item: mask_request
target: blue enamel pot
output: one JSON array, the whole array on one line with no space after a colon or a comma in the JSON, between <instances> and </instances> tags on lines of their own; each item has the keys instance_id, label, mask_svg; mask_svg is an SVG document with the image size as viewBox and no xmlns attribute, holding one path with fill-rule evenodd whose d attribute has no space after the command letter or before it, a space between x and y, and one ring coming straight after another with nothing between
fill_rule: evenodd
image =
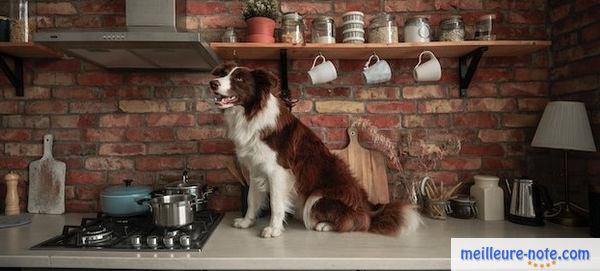
<instances>
[{"instance_id":1,"label":"blue enamel pot","mask_svg":"<svg viewBox=\"0 0 600 271\"><path fill-rule=\"evenodd\" d=\"M151 186L141 185L132 185L133 180L123 180L124 184L110 187L104 190L101 194L101 207L103 212L108 215L117 217L141 215L149 212L149 206L145 204L138 204L137 202L144 199L150 199L152 190Z\"/></svg>"}]
</instances>

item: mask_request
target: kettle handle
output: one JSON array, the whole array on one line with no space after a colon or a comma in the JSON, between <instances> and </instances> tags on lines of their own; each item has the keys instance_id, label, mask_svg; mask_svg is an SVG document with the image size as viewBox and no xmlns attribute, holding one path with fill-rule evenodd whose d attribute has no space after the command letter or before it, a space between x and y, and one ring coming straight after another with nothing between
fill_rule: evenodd
<instances>
[{"instance_id":1,"label":"kettle handle","mask_svg":"<svg viewBox=\"0 0 600 271\"><path fill-rule=\"evenodd\" d=\"M536 188L540 197L540 201L542 209L545 211L547 211L553 208L553 201L549 194L547 187L542 185L536 185Z\"/></svg>"}]
</instances>

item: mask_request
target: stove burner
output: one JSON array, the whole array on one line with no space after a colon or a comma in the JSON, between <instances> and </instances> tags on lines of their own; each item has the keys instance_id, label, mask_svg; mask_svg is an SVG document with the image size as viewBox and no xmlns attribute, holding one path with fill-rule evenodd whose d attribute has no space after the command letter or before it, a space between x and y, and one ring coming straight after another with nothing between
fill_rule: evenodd
<instances>
[{"instance_id":1,"label":"stove burner","mask_svg":"<svg viewBox=\"0 0 600 271\"><path fill-rule=\"evenodd\" d=\"M82 231L82 235L80 239L82 245L86 245L99 243L110 239L112 236L113 231L106 228L105 226L101 225L95 225L83 229Z\"/></svg>"}]
</instances>

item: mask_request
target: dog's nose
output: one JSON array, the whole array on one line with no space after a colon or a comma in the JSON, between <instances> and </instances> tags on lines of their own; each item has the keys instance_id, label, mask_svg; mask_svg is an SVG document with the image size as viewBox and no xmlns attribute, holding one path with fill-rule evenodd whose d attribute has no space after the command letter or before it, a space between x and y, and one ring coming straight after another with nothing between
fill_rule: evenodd
<instances>
[{"instance_id":1,"label":"dog's nose","mask_svg":"<svg viewBox=\"0 0 600 271\"><path fill-rule=\"evenodd\" d=\"M209 83L210 88L213 90L217 90L219 88L220 84L218 80L211 80Z\"/></svg>"}]
</instances>

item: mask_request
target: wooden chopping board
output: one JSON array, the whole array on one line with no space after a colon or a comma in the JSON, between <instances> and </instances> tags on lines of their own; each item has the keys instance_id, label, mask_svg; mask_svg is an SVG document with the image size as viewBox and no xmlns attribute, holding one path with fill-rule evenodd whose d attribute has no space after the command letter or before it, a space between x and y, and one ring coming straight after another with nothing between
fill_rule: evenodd
<instances>
[{"instance_id":1,"label":"wooden chopping board","mask_svg":"<svg viewBox=\"0 0 600 271\"><path fill-rule=\"evenodd\" d=\"M65 163L54 159L52 154L53 136L49 134L44 136L44 152L41 159L31 162L29 166L29 182L28 205L28 213L54 214L63 214L65 211L65 179L66 167Z\"/></svg>"},{"instance_id":2,"label":"wooden chopping board","mask_svg":"<svg viewBox=\"0 0 600 271\"><path fill-rule=\"evenodd\" d=\"M390 202L389 195L386 161L384 155L380 152L363 148L359 143L357 132L354 128L348 128L349 144L343 149L331 151L340 157L349 164L349 166L354 175L361 183L368 194L370 202L374 204L385 204Z\"/></svg>"}]
</instances>

